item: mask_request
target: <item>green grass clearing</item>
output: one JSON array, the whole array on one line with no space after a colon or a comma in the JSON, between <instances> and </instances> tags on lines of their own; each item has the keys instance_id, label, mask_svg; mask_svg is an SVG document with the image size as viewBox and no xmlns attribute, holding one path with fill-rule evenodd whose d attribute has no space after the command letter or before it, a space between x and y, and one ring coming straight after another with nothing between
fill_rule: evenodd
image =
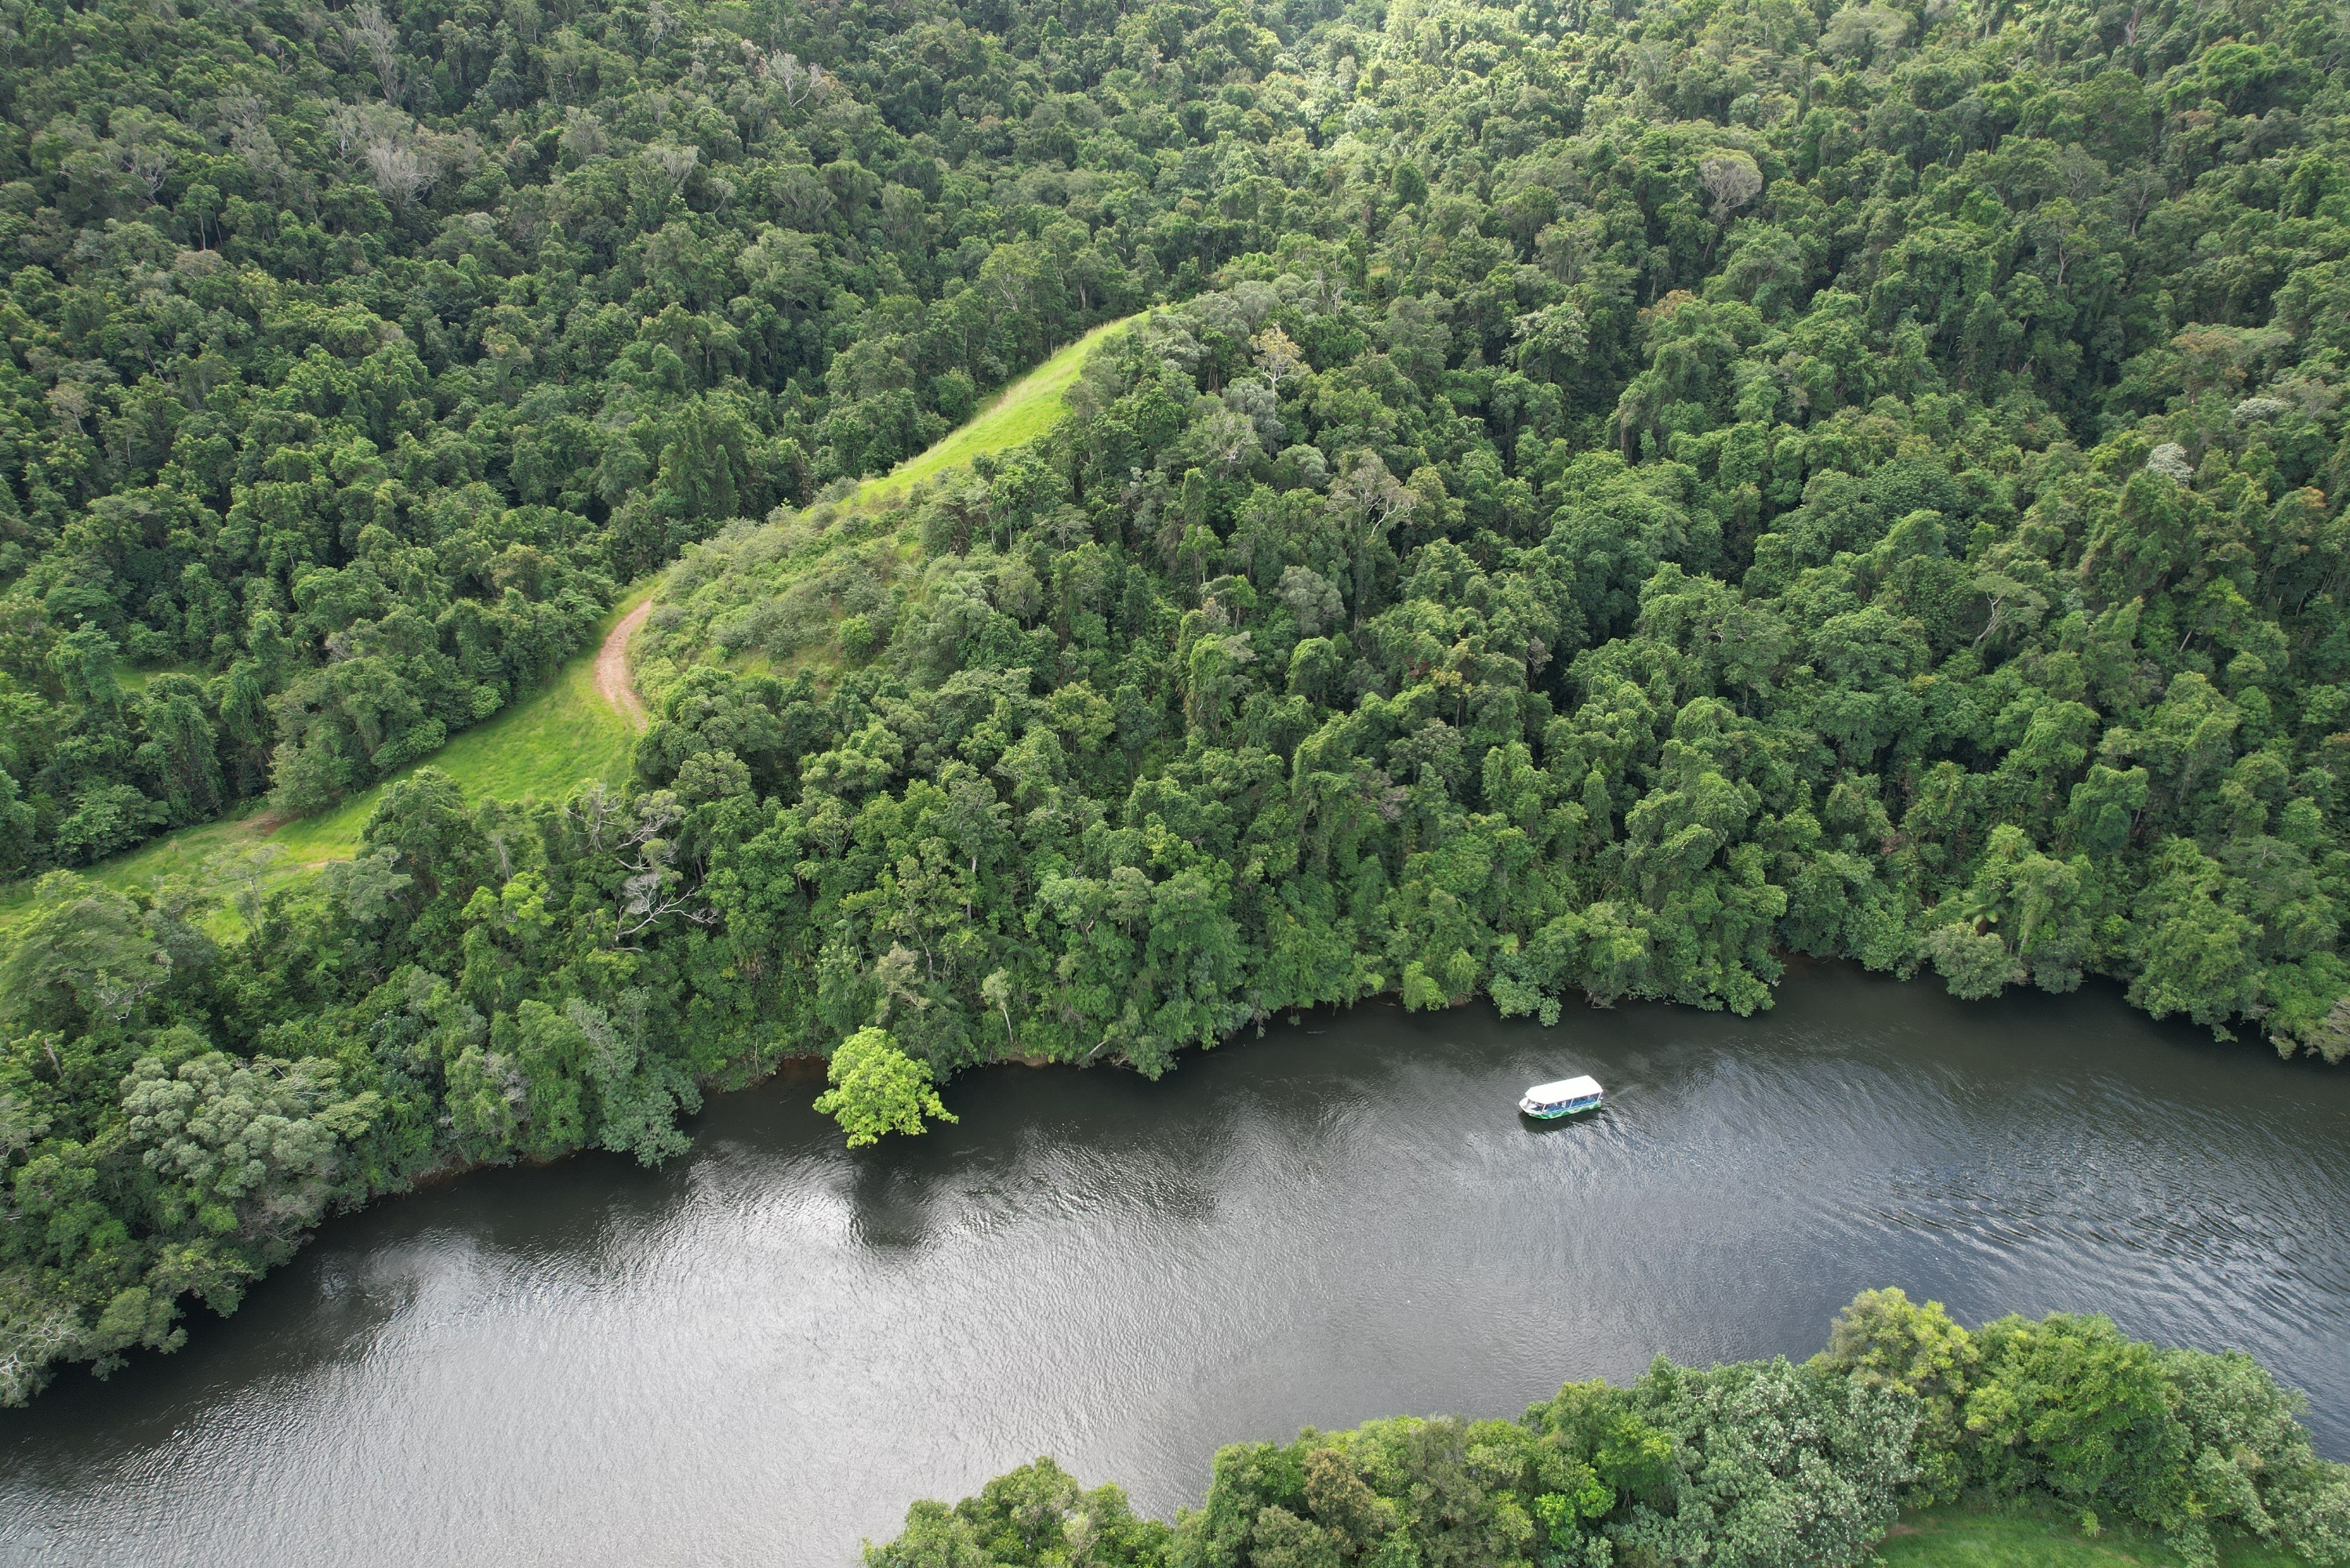
<instances>
[{"instance_id":1,"label":"green grass clearing","mask_svg":"<svg viewBox=\"0 0 2350 1568\"><path fill-rule=\"evenodd\" d=\"M434 766L454 776L470 798L559 799L592 778L619 784L630 767L634 726L596 692L594 672L597 648L613 623L654 593L660 578L639 583L613 607L590 646L571 659L546 688L457 737L415 767ZM224 890L252 888L266 892L352 853L385 785L378 784L321 816L278 826L264 808L165 835L88 869L101 885L127 890L176 876L204 880ZM1043 435L1063 413L1065 394L1097 346L1138 317L1131 317L1094 328L992 398L972 419L887 475L865 481L847 504L859 508L896 496L985 454L1008 450ZM29 880L0 889L0 928L31 908L34 886ZM158 671L124 666L117 678L134 690ZM788 662L795 668L817 656L804 654ZM910 540L901 542L900 555L912 553Z\"/></svg>"},{"instance_id":2,"label":"green grass clearing","mask_svg":"<svg viewBox=\"0 0 2350 1568\"><path fill-rule=\"evenodd\" d=\"M920 488L980 457L1022 446L1045 434L1066 410L1066 394L1094 351L1140 317L1136 315L1092 329L999 393L969 421L891 472L774 523L713 540L662 580L666 625L649 628L637 667L641 688L658 697L691 664L712 663L736 673L789 678L806 671L822 685L845 667L845 655L828 634L775 651L712 637L712 622L758 603L781 598L846 549L886 551L919 604L927 592L918 571L924 553L910 511L899 510Z\"/></svg>"},{"instance_id":3,"label":"green grass clearing","mask_svg":"<svg viewBox=\"0 0 2350 1568\"><path fill-rule=\"evenodd\" d=\"M454 776L470 798L560 799L591 778L621 783L630 766L635 729L594 689L596 651L613 623L651 594L653 580L632 587L610 610L589 646L568 660L549 683L482 723L464 731L437 753L392 777L404 777L417 767L434 766ZM265 892L353 852L386 784L379 783L322 815L278 826L264 808L166 835L89 868L87 874L103 886L127 890L176 876L202 879L224 891L253 887ZM33 884L26 880L0 891L0 927L22 916L32 905Z\"/></svg>"},{"instance_id":4,"label":"green grass clearing","mask_svg":"<svg viewBox=\"0 0 2350 1568\"><path fill-rule=\"evenodd\" d=\"M1064 410L1063 395L1076 380L1089 355L1107 337L1128 326L1137 317L1131 317L1096 327L996 394L972 419L920 453L905 461L886 475L864 481L852 498L852 504L866 504L911 488L984 454L1006 450L1035 439L1048 431Z\"/></svg>"},{"instance_id":5,"label":"green grass clearing","mask_svg":"<svg viewBox=\"0 0 2350 1568\"><path fill-rule=\"evenodd\" d=\"M1877 1561L1890 1568L2178 1568L2183 1560L2157 1535L2110 1524L2095 1539L2083 1536L2077 1517L2050 1508L2014 1512L1963 1505L1910 1514L1877 1549ZM2305 1568L2302 1559L2251 1542L2221 1542L2218 1554L2221 1568Z\"/></svg>"}]
</instances>

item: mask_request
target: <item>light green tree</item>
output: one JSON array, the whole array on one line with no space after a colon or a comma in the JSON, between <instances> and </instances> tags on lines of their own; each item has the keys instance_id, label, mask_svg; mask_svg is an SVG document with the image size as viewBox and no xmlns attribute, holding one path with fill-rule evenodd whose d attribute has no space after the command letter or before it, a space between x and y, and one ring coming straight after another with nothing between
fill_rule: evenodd
<instances>
[{"instance_id":1,"label":"light green tree","mask_svg":"<svg viewBox=\"0 0 2350 1568\"><path fill-rule=\"evenodd\" d=\"M1913 1500L1954 1501L1964 1485L1966 1433L1961 1411L1979 1358L1970 1333L1949 1316L1940 1302L1915 1303L1898 1287L1861 1292L1834 1320L1827 1346L1814 1363L1866 1386L1898 1388L1918 1397L1920 1414L1911 1459L1918 1469L1909 1490Z\"/></svg>"},{"instance_id":2,"label":"light green tree","mask_svg":"<svg viewBox=\"0 0 2350 1568\"><path fill-rule=\"evenodd\" d=\"M849 1037L835 1051L827 1074L831 1088L814 1102L817 1112L835 1116L846 1132L848 1147L869 1146L890 1131L917 1136L925 1130L924 1116L951 1123L959 1119L946 1110L932 1084L930 1069L900 1050L889 1031L868 1026Z\"/></svg>"}]
</instances>

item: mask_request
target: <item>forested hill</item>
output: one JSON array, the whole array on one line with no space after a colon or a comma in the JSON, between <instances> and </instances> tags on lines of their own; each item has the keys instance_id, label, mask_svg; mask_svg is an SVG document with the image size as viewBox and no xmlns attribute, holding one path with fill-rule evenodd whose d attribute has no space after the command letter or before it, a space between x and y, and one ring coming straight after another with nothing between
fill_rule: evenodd
<instances>
[{"instance_id":1,"label":"forested hill","mask_svg":"<svg viewBox=\"0 0 2350 1568\"><path fill-rule=\"evenodd\" d=\"M835 478L882 472L966 418L982 394L1085 328L1167 288L1196 288L1218 241L1143 234L1211 173L1152 194L1153 149L1193 144L1168 108L1182 86L1101 88L1105 60L1063 61L1058 23L1014 54L1003 17L975 27L943 6L899 6L884 16L795 6L231 5L120 3L7 7L0 58L0 879L92 859L268 792L280 815L304 815L435 750L450 733L496 711L580 643L614 589L724 520L807 500ZM1125 177L1066 171L1115 116Z\"/></svg>"},{"instance_id":2,"label":"forested hill","mask_svg":"<svg viewBox=\"0 0 2350 1568\"><path fill-rule=\"evenodd\" d=\"M298 813L415 757L570 648L618 580L684 547L639 648L654 717L629 793L473 804L429 770L388 789L357 859L219 921L198 887L122 897L57 871L0 957L0 1150L11 1189L0 1278L0 1396L24 1396L51 1363L173 1343L184 1295L225 1308L324 1211L449 1164L606 1147L665 1158L702 1086L847 1041L835 1105L860 1135L920 1112L932 1078L1003 1055L1164 1068L1257 1018L1388 991L1422 1008L1485 994L1513 1015L1635 996L1753 1011L1794 952L1936 973L1963 996L2112 975L2141 1006L2335 1060L2350 1046L2342 959L2345 367L2349 23L2330 5L1505 6L992 5L277 10L266 3L174 16L169 4L16 12L5 50L8 416L3 827L14 867L70 863L264 788ZM1045 438L878 507L841 507L832 482L889 464L1054 345L1150 302L1172 302L1097 351Z\"/></svg>"}]
</instances>

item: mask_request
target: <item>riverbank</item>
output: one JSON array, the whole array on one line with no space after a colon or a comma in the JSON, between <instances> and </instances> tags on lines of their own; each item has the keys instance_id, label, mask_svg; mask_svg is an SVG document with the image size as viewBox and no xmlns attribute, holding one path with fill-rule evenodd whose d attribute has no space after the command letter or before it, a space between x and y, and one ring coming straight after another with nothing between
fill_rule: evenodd
<instances>
[{"instance_id":1,"label":"riverbank","mask_svg":"<svg viewBox=\"0 0 2350 1568\"><path fill-rule=\"evenodd\" d=\"M953 1506L918 1501L896 1540L866 1549L866 1568L917 1568L965 1559L1003 1568L1056 1568L1081 1551L1127 1568L1232 1568L1444 1562L1490 1568L1519 1563L1704 1563L1718 1568L1848 1568L1901 1562L1912 1568L2096 1568L2148 1563L2209 1568L2329 1568L2350 1562L2350 1467L2320 1459L2297 1419L2301 1403L2248 1355L2157 1347L2125 1336L2103 1315L2004 1316L1973 1330L1889 1287L1861 1292L1833 1320L1823 1350L1811 1356L1679 1367L1661 1356L1628 1385L1572 1381L1514 1420L1400 1417L1218 1449L1204 1501L1166 1522L1138 1515L1114 1483L1087 1490L1048 1458L1006 1471Z\"/></svg>"},{"instance_id":2,"label":"riverbank","mask_svg":"<svg viewBox=\"0 0 2350 1568\"><path fill-rule=\"evenodd\" d=\"M1022 1459L1053 1452L1080 1477L1128 1482L1136 1509L1163 1519L1201 1501L1218 1443L1344 1428L1393 1410L1513 1416L1570 1379L1634 1380L1658 1352L1689 1364L1811 1355L1855 1290L1892 1280L1977 1324L2009 1310L2109 1312L2134 1338L2247 1350L2308 1394L2321 1452L2350 1458L2350 1081L2143 1017L2108 986L1975 1004L1838 964L1790 976L1773 1012L1752 1020L1649 1003L1569 1012L1555 1030L1467 1010L1330 1009L1201 1054L1154 1084L1127 1073L972 1068L942 1091L961 1124L851 1154L811 1105L824 1080L814 1062L709 1102L687 1125L694 1148L659 1171L597 1152L543 1168L485 1168L335 1220L226 1320L197 1311L181 1352L142 1354L104 1384L76 1369L0 1428L0 1532L42 1530L54 1545L30 1561L110 1568L415 1561L475 1568L542 1561L543 1543L594 1537L620 1561L853 1563L858 1540L895 1534L912 1497L961 1497ZM1584 1070L1609 1085L1608 1109L1564 1133L1528 1130L1513 1107L1525 1085Z\"/></svg>"}]
</instances>

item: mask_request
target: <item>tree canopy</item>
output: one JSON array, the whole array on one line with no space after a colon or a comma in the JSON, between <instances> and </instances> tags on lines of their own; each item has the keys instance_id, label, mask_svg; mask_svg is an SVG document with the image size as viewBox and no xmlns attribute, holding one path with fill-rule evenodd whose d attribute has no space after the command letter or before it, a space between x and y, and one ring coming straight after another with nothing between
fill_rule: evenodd
<instances>
[{"instance_id":1,"label":"tree canopy","mask_svg":"<svg viewBox=\"0 0 2350 1568\"><path fill-rule=\"evenodd\" d=\"M872 1145L890 1131L910 1136L926 1131L924 1117L952 1123L959 1118L947 1112L932 1085L929 1068L904 1054L886 1030L868 1027L840 1043L827 1064L830 1089L814 1102L817 1113L835 1116L844 1129L849 1147Z\"/></svg>"}]
</instances>

